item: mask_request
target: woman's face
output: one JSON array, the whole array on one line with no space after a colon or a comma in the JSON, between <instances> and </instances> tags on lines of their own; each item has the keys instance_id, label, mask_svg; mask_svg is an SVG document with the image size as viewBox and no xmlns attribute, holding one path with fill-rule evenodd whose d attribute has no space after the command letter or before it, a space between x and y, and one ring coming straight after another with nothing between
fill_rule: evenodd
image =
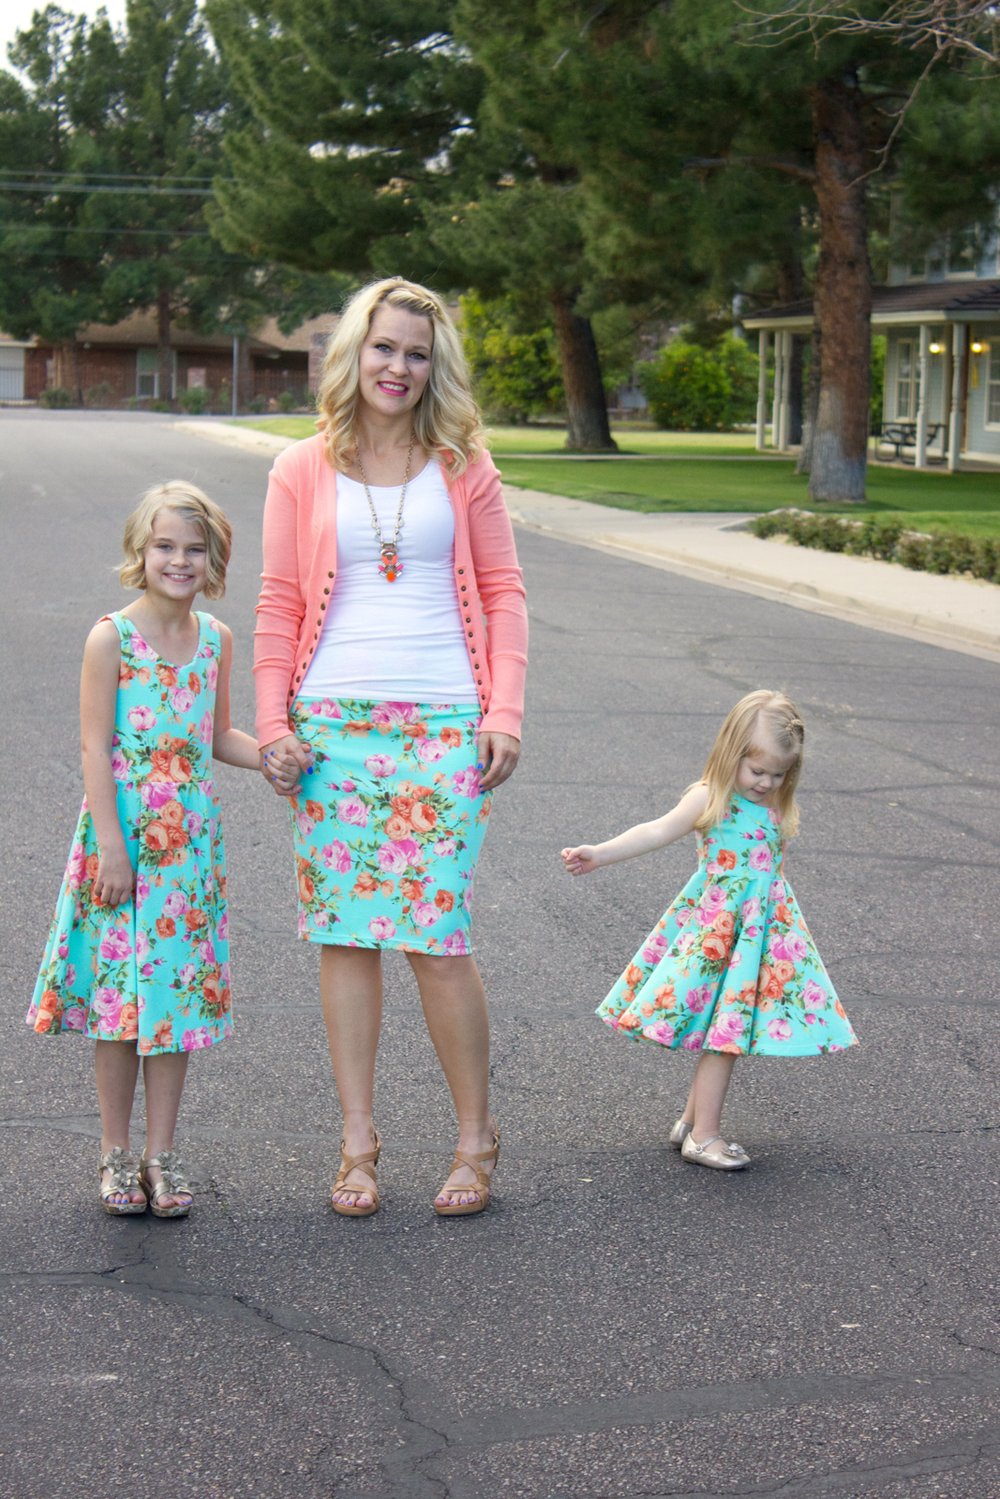
<instances>
[{"instance_id":1,"label":"woman's face","mask_svg":"<svg viewBox=\"0 0 1000 1499\"><path fill-rule=\"evenodd\" d=\"M421 399L430 376L434 332L431 320L405 309L383 304L375 312L360 354L359 367L359 395L362 402L374 412L385 416L405 414L413 411Z\"/></svg>"}]
</instances>

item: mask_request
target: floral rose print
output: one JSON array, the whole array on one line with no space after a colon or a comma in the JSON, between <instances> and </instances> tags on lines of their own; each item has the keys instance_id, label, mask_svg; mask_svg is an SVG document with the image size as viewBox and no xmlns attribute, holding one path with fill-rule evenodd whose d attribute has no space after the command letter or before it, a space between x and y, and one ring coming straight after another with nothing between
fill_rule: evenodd
<instances>
[{"instance_id":1,"label":"floral rose print","mask_svg":"<svg viewBox=\"0 0 1000 1499\"><path fill-rule=\"evenodd\" d=\"M366 947L398 947L413 951L462 955L470 952L472 879L492 800L482 789L477 763L478 705L463 706L325 699L297 702L291 715L296 732L312 748L315 773L309 779L309 801L294 798L290 812L295 836L300 935L309 940Z\"/></svg>"},{"instance_id":2,"label":"floral rose print","mask_svg":"<svg viewBox=\"0 0 1000 1499\"><path fill-rule=\"evenodd\" d=\"M738 1054L805 1055L842 1051L857 1041L789 886L780 873L783 851L780 828L775 813L735 794L723 821L699 839L697 871L648 936L596 1013L610 1026L636 1039L691 1051L709 1050Z\"/></svg>"},{"instance_id":3,"label":"floral rose print","mask_svg":"<svg viewBox=\"0 0 1000 1499\"><path fill-rule=\"evenodd\" d=\"M207 1047L229 1035L232 1028L225 865L220 817L211 768L214 705L221 639L212 616L199 612L199 644L194 660L181 667L161 661L124 615L111 615L122 641L112 760L119 814L135 875L134 900L115 909L97 904L91 893L99 862L98 846L86 800L80 815L28 1019L34 1029L47 1035L72 1030L100 1039L135 1041L142 1055Z\"/></svg>"}]
</instances>

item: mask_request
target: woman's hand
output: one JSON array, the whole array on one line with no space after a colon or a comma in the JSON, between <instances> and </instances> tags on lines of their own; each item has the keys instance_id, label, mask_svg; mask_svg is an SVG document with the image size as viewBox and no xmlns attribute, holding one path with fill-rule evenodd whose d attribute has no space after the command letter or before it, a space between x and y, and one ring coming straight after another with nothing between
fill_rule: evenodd
<instances>
[{"instance_id":1,"label":"woman's hand","mask_svg":"<svg viewBox=\"0 0 1000 1499\"><path fill-rule=\"evenodd\" d=\"M130 899L134 886L134 873L126 850L123 843L120 847L99 852L98 870L93 882L92 891L94 902L99 905L117 907Z\"/></svg>"},{"instance_id":2,"label":"woman's hand","mask_svg":"<svg viewBox=\"0 0 1000 1499\"><path fill-rule=\"evenodd\" d=\"M294 734L288 734L262 748L260 752L260 769L278 796L293 796L299 785L301 776L313 772L311 751Z\"/></svg>"},{"instance_id":3,"label":"woman's hand","mask_svg":"<svg viewBox=\"0 0 1000 1499\"><path fill-rule=\"evenodd\" d=\"M477 745L480 766L482 770L481 783L483 790L491 791L508 779L516 767L520 752L520 741L512 736L494 731L485 731L478 734Z\"/></svg>"},{"instance_id":4,"label":"woman's hand","mask_svg":"<svg viewBox=\"0 0 1000 1499\"><path fill-rule=\"evenodd\" d=\"M590 873L599 867L597 846L584 845L572 848L566 848L561 851L561 857L567 872L572 875L578 875Z\"/></svg>"}]
</instances>

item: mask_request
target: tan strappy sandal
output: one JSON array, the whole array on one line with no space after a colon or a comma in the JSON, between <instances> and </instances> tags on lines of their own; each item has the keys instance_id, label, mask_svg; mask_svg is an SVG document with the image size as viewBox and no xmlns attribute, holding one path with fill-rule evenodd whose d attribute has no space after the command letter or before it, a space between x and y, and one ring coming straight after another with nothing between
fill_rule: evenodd
<instances>
[{"instance_id":1,"label":"tan strappy sandal","mask_svg":"<svg viewBox=\"0 0 1000 1499\"><path fill-rule=\"evenodd\" d=\"M441 1216L459 1216L476 1214L485 1210L490 1203L492 1175L481 1168L487 1163L492 1163L495 1170L498 1161L500 1145L500 1131L494 1125L493 1132L494 1143L492 1148L482 1153L474 1154L456 1150L448 1175L463 1165L475 1173L476 1183L467 1187L444 1188L440 1190L460 1194L476 1193L478 1201L470 1203L458 1203L442 1204L435 1200L433 1204L435 1212Z\"/></svg>"},{"instance_id":2,"label":"tan strappy sandal","mask_svg":"<svg viewBox=\"0 0 1000 1499\"><path fill-rule=\"evenodd\" d=\"M344 1216L367 1217L377 1212L380 1205L380 1198L375 1178L375 1174L381 1150L381 1143L378 1133L374 1130L374 1144L368 1152L351 1156L344 1153L344 1140L341 1141L341 1156L340 1167L331 1191L331 1206L334 1212ZM342 1190L359 1196L367 1193L372 1199L371 1204L345 1204L335 1201L333 1194ZM362 1168L371 1179L371 1186L348 1186L345 1179L355 1168Z\"/></svg>"},{"instance_id":3,"label":"tan strappy sandal","mask_svg":"<svg viewBox=\"0 0 1000 1499\"><path fill-rule=\"evenodd\" d=\"M191 1188L183 1165L177 1152L173 1150L163 1150L150 1157L142 1156L139 1168L140 1183L148 1194L150 1209L154 1216L162 1218L174 1218L188 1216L192 1206L191 1200L168 1207L160 1207L161 1197L184 1195L191 1197ZM161 1170L161 1180L154 1185L149 1182L147 1173L150 1167Z\"/></svg>"},{"instance_id":4,"label":"tan strappy sandal","mask_svg":"<svg viewBox=\"0 0 1000 1499\"><path fill-rule=\"evenodd\" d=\"M142 1190L134 1157L120 1145L100 1156L98 1169L101 1179L105 1170L111 1173L108 1185L100 1184L100 1199L105 1211L111 1215L122 1216L144 1214L148 1208L145 1193L140 1201L114 1202L114 1197L125 1195L137 1189Z\"/></svg>"}]
</instances>

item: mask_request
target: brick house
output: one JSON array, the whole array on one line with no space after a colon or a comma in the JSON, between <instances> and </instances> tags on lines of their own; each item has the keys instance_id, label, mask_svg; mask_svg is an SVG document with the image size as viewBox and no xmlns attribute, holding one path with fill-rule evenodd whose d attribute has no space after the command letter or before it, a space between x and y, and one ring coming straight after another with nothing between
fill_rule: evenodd
<instances>
[{"instance_id":1,"label":"brick house","mask_svg":"<svg viewBox=\"0 0 1000 1499\"><path fill-rule=\"evenodd\" d=\"M334 313L305 321L289 335L281 333L274 318L264 320L250 336L237 340L226 334L203 334L173 329L173 381L170 393L161 392L155 318L152 313L137 313L114 325L90 324L81 329L71 345L51 345L36 339L18 341L0 333L0 402L37 401L46 389L64 388L83 399L84 404L104 407L141 406L164 399L176 399L183 391L198 386L209 390L213 404L230 407L235 375L240 410L260 402L266 408L288 390L304 404L313 388L327 335L338 321Z\"/></svg>"}]
</instances>

